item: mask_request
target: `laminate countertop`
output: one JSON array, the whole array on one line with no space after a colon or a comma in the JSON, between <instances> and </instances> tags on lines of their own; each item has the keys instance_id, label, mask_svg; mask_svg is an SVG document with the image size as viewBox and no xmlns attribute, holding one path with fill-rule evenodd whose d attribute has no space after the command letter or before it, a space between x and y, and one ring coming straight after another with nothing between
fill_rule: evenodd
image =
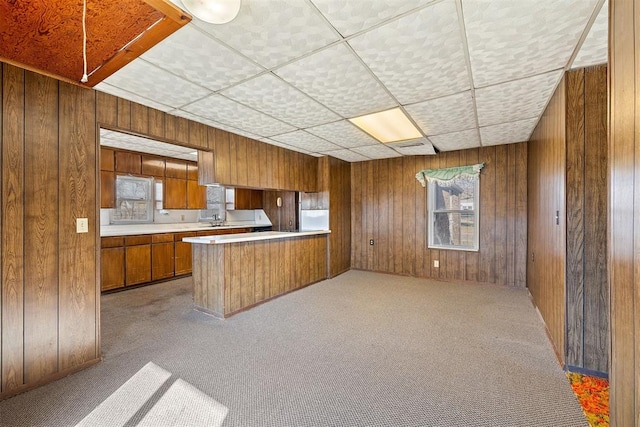
<instances>
[{"instance_id":1,"label":"laminate countertop","mask_svg":"<svg viewBox=\"0 0 640 427\"><path fill-rule=\"evenodd\" d=\"M199 244L206 244L210 245L217 244L224 244L275 239L283 239L307 236L320 235L332 233L330 230L317 230L313 231L301 231L283 232L279 231L257 232L222 235L205 236L188 238L181 239L185 242Z\"/></svg>"}]
</instances>

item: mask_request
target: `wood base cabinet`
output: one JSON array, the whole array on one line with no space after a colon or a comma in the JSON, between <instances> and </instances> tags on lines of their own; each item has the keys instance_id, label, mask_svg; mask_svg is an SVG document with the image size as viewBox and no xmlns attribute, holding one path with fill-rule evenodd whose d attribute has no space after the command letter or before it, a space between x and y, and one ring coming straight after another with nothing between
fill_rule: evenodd
<instances>
[{"instance_id":1,"label":"wood base cabinet","mask_svg":"<svg viewBox=\"0 0 640 427\"><path fill-rule=\"evenodd\" d=\"M159 234L152 236L152 250L151 259L152 272L151 279L152 281L174 277L174 259L175 255L174 246L174 234Z\"/></svg>"},{"instance_id":2,"label":"wood base cabinet","mask_svg":"<svg viewBox=\"0 0 640 427\"><path fill-rule=\"evenodd\" d=\"M101 267L102 277L102 290L108 290L120 288L125 286L125 252L124 247L119 247L115 248L105 248L101 249L102 269Z\"/></svg>"},{"instance_id":3,"label":"wood base cabinet","mask_svg":"<svg viewBox=\"0 0 640 427\"><path fill-rule=\"evenodd\" d=\"M176 276L188 274L191 274L192 270L192 252L191 243L181 241L184 238L196 236L196 232L186 232L184 233L175 233L175 247L174 270Z\"/></svg>"}]
</instances>

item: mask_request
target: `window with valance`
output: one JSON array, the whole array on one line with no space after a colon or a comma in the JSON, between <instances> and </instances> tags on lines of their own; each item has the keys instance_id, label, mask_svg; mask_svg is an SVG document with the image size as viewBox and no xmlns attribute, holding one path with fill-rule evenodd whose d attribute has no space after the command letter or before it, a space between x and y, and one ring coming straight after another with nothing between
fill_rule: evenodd
<instances>
[{"instance_id":1,"label":"window with valance","mask_svg":"<svg viewBox=\"0 0 640 427\"><path fill-rule=\"evenodd\" d=\"M427 189L428 233L428 247L436 249L446 249L472 251L477 251L479 247L479 188L480 171L484 167L484 163L474 165L435 169L427 169L417 172L416 179Z\"/></svg>"}]
</instances>

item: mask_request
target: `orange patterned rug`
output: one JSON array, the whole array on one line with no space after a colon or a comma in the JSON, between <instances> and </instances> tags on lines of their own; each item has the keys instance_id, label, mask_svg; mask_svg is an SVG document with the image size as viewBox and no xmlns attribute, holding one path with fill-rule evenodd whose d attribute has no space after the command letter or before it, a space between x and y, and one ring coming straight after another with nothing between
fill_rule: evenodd
<instances>
[{"instance_id":1,"label":"orange patterned rug","mask_svg":"<svg viewBox=\"0 0 640 427\"><path fill-rule=\"evenodd\" d=\"M574 391L582 407L588 421L591 427L609 427L609 384L608 380L576 373L567 372L567 376Z\"/></svg>"}]
</instances>

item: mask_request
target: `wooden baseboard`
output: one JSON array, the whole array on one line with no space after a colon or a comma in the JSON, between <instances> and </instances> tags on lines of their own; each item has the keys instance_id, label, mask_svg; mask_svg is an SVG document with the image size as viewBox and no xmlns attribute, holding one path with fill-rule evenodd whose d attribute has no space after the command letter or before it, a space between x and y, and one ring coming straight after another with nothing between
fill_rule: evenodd
<instances>
[{"instance_id":1,"label":"wooden baseboard","mask_svg":"<svg viewBox=\"0 0 640 427\"><path fill-rule=\"evenodd\" d=\"M85 369L101 362L103 358L97 358L77 366L61 371L39 380L33 383L25 384L15 389L0 393L0 401L4 400L17 395L34 389L58 380L65 377Z\"/></svg>"}]
</instances>

